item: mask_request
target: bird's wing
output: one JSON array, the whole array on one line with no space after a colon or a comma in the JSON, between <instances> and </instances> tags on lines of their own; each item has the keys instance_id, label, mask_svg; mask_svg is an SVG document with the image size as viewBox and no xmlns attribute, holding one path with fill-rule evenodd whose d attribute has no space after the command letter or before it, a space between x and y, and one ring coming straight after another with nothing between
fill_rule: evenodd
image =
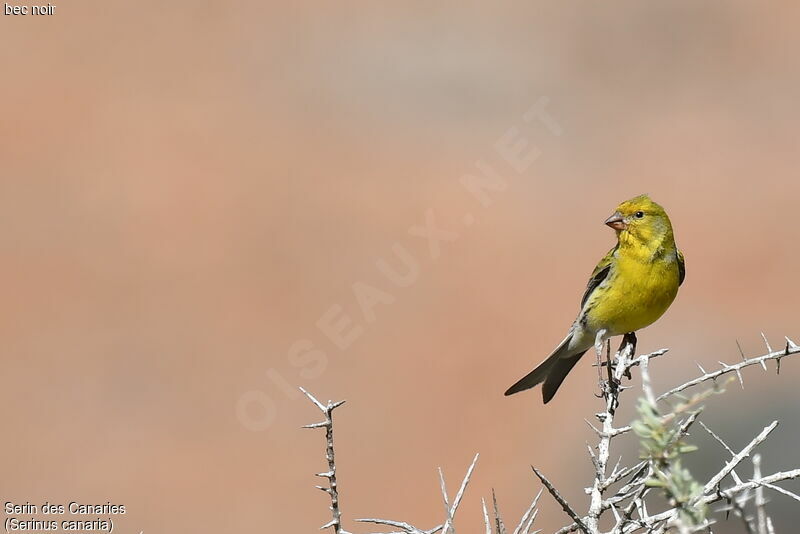
<instances>
[{"instance_id":1,"label":"bird's wing","mask_svg":"<svg viewBox=\"0 0 800 534\"><path fill-rule=\"evenodd\" d=\"M619 246L617 245L610 250L606 255L597 265L592 273L581 301L581 308L583 308L593 292L609 275L614 258L614 254Z\"/></svg>"},{"instance_id":2,"label":"bird's wing","mask_svg":"<svg viewBox=\"0 0 800 534\"><path fill-rule=\"evenodd\" d=\"M677 252L677 256L679 272L679 287L683 283L686 274L685 265L685 261L683 253L679 249Z\"/></svg>"}]
</instances>

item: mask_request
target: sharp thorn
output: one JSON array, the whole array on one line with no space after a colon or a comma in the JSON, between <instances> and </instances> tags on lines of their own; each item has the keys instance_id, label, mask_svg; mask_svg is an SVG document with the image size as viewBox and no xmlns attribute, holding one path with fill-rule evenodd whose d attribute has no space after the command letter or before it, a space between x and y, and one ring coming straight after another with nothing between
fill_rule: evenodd
<instances>
[{"instance_id":1,"label":"sharp thorn","mask_svg":"<svg viewBox=\"0 0 800 534\"><path fill-rule=\"evenodd\" d=\"M336 519L332 519L332 520L320 527L319 529L322 530L338 525L338 520Z\"/></svg>"},{"instance_id":2,"label":"sharp thorn","mask_svg":"<svg viewBox=\"0 0 800 534\"><path fill-rule=\"evenodd\" d=\"M320 410L324 412L326 411L326 407L321 403L311 394L308 391L301 387L299 387L300 391L310 399Z\"/></svg>"},{"instance_id":3,"label":"sharp thorn","mask_svg":"<svg viewBox=\"0 0 800 534\"><path fill-rule=\"evenodd\" d=\"M310 428L308 429L326 427L330 425L330 421L324 421L322 422L305 425L304 424L302 428Z\"/></svg>"},{"instance_id":4,"label":"sharp thorn","mask_svg":"<svg viewBox=\"0 0 800 534\"><path fill-rule=\"evenodd\" d=\"M743 361L746 361L746 357L744 353L738 340L736 340L736 344L741 356Z\"/></svg>"},{"instance_id":5,"label":"sharp thorn","mask_svg":"<svg viewBox=\"0 0 800 534\"><path fill-rule=\"evenodd\" d=\"M761 332L761 335L765 343L769 353L772 354L772 349L767 339L767 338L763 332Z\"/></svg>"}]
</instances>

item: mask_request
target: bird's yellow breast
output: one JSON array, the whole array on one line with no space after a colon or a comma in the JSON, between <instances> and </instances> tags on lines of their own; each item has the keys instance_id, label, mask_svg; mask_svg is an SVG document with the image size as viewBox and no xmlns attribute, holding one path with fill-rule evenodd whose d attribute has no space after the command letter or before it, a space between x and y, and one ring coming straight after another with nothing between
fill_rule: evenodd
<instances>
[{"instance_id":1,"label":"bird's yellow breast","mask_svg":"<svg viewBox=\"0 0 800 534\"><path fill-rule=\"evenodd\" d=\"M593 294L585 309L587 321L593 330L607 329L607 335L618 335L639 330L651 324L663 315L677 295L679 284L679 270L677 257L674 253L654 260L642 258L635 254L619 254L609 277Z\"/></svg>"}]
</instances>

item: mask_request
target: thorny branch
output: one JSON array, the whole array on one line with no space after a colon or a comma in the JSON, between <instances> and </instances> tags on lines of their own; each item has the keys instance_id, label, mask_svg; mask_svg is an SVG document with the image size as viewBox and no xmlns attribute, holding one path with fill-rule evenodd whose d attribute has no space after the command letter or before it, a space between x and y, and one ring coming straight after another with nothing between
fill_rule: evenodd
<instances>
[{"instance_id":1,"label":"thorny branch","mask_svg":"<svg viewBox=\"0 0 800 534\"><path fill-rule=\"evenodd\" d=\"M306 390L299 388L325 416L324 421L307 425L303 428L326 428L326 456L329 471L316 475L329 479L329 487L315 486L327 493L331 499L332 520L319 529L334 527L334 534L352 534L341 527L341 512L337 484L333 437L333 410L342 405L345 401L322 403ZM434 534L440 532L448 534L455 534L454 520L480 455L476 454L473 459L451 503L448 496L442 470L439 468L440 486L443 500L445 504L445 519L443 523L427 530L419 528L407 522L377 518L356 519L357 522L376 524L400 529L384 534ZM520 520L513 534L535 534L530 531L538 514L537 504L541 495L540 491ZM493 492L494 508L494 523L497 527L497 534L507 534L498 510L496 499ZM487 512L484 504L484 512L487 529L487 534L492 534Z\"/></svg>"},{"instance_id":2,"label":"thorny branch","mask_svg":"<svg viewBox=\"0 0 800 534\"><path fill-rule=\"evenodd\" d=\"M730 373L736 373L740 383L743 383L742 377L740 371L748 366L759 365L766 371L766 362L770 360L776 361L776 372L780 373L780 362L782 358L795 354L800 353L800 347L787 337L785 348L780 351L773 351L767 343L768 353L758 357L748 359L743 356L743 361L736 364L731 365L720 362L721 369L711 372L706 372L701 366L700 369L704 374L683 384L673 388L657 397L658 402L691 387L705 382L712 381L721 376Z\"/></svg>"},{"instance_id":3,"label":"thorny branch","mask_svg":"<svg viewBox=\"0 0 800 534\"><path fill-rule=\"evenodd\" d=\"M332 520L320 527L321 530L326 528L333 527L335 534L351 534L342 528L341 523L341 516L337 483L333 436L333 410L342 405L345 401L334 402L330 401L324 405L308 392L304 388L299 388L314 404L325 416L325 420L321 422L305 425L304 428L325 428L326 434L326 457L328 465L328 471L323 473L318 473L317 476L327 478L329 483L329 487L319 486L315 486L319 489L329 494L331 501Z\"/></svg>"},{"instance_id":4,"label":"thorny branch","mask_svg":"<svg viewBox=\"0 0 800 534\"><path fill-rule=\"evenodd\" d=\"M698 419L703 407L698 405L718 390L717 378L734 372L743 388L742 370L758 364L767 371L767 362L774 360L779 374L781 358L800 353L800 347L788 338L782 350L774 351L765 337L767 353L732 364L720 363L720 369L708 372L698 364L702 374L659 395L655 395L650 379L649 361L666 353L666 349L635 357L635 336L628 335L613 358L608 354L607 361L599 364L607 368L608 380L602 383L603 411L594 415L600 423L599 429L586 421L598 437L597 446L588 448L594 472L592 483L586 491L589 496L589 505L585 514L579 513L540 471L533 467L534 473L572 521L555 533L581 532L585 534L654 534L708 532L714 520L705 517L707 506L723 501L727 504L716 512L732 513L742 520L748 534L774 534L774 528L766 510L765 490L780 493L800 502L800 496L775 484L782 481L800 478L800 468L762 476L759 456L752 453L777 427L778 421L771 422L738 453ZM680 455L693 449L683 441L690 428L697 421L723 448L731 458L704 484L697 483L680 464ZM454 519L478 459L476 454L455 496L450 501L441 468L439 474L444 511L444 522L425 531L406 522L374 518L356 520L395 528L389 534L455 534ZM328 479L329 487L316 486L330 495L332 519L321 528L334 527L334 534L351 534L342 529L333 444L333 410L345 401L324 404L300 388L325 416L325 420L305 427L326 429L326 455L329 471L317 475ZM636 366L640 369L642 392L639 409L643 419L631 425L615 426L615 416L622 392L631 387L622 384ZM636 430L649 454L641 461L629 466L621 465L621 458L609 469L612 440ZM485 500L481 500L485 534L507 534L493 489L491 516ZM537 534L531 530L538 514L539 491L512 534ZM654 512L648 511L649 496L658 491L666 492L669 508ZM711 382L715 387L686 398L681 394L685 389ZM742 478L741 463L752 454L753 476L748 481ZM607 514L613 515L612 528L606 532L601 530L601 518ZM679 403L663 402L674 398L680 399ZM642 434L642 427L646 430L647 439Z\"/></svg>"},{"instance_id":5,"label":"thorny branch","mask_svg":"<svg viewBox=\"0 0 800 534\"><path fill-rule=\"evenodd\" d=\"M560 494L549 480L539 471L535 468L532 468L534 472L551 494L556 501L561 505L564 512L574 520L577 528L586 534L590 534L591 532L590 527L586 525L583 519L574 511L570 505Z\"/></svg>"},{"instance_id":6,"label":"thorny branch","mask_svg":"<svg viewBox=\"0 0 800 534\"><path fill-rule=\"evenodd\" d=\"M658 396L654 392L650 381L649 368L650 360L663 354L664 350L634 358L629 351L631 344L624 342L614 359L607 364L613 372L613 379L604 391L605 411L596 415L603 426L599 429L590 424L598 437L597 453L590 449L590 454L595 473L593 484L589 490L591 497L588 513L582 520L588 524L591 534L600 534L599 517L610 510L614 517L614 525L609 532L615 534L681 532L694 532L698 527L707 528L708 521L702 521L693 527L687 524L683 510L697 509L722 500L728 501L731 507L743 520L747 528L752 528L744 509L750 491L769 489L783 493L792 493L772 483L800 476L800 470L786 471L763 477L757 468L751 481L743 481L734 469L761 444L778 425L777 420L769 425L737 454L704 424L707 431L731 454L731 459L703 485L698 487L698 494L684 503L674 502L671 509L652 514L648 511L645 497L652 488L654 478L661 470L652 458L648 462L621 469L615 467L610 475L605 474L612 439L631 431L631 426L614 427L613 421L620 394L626 387L621 385L622 378L630 375L630 369L639 366L642 382L642 397L662 423L676 423L674 433L665 442L666 449L679 443L702 409L698 404L715 391L711 390L696 395L662 414L657 409L658 403L668 399L691 387L710 382L716 384L716 379L730 373L735 373L743 385L741 370L758 364L766 371L766 362L774 360L779 373L781 359L800 352L800 347L787 337L784 349L774 352L764 337L768 353L731 365L722 363L719 370L709 372L699 366L703 374ZM761 500L756 506L759 517L757 534L770 534L771 524ZM578 522L569 514L574 522L559 530L558 534L583 530ZM623 484L612 496L605 497L606 490L618 483ZM735 484L723 490L721 485L730 476ZM628 503L622 511L617 508L624 502Z\"/></svg>"}]
</instances>

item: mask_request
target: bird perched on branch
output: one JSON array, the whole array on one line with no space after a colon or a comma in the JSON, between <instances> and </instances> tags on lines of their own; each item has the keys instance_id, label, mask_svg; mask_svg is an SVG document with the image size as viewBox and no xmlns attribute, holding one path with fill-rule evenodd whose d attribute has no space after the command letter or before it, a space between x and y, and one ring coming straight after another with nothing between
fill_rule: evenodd
<instances>
[{"instance_id":1,"label":"bird perched on branch","mask_svg":"<svg viewBox=\"0 0 800 534\"><path fill-rule=\"evenodd\" d=\"M651 324L661 317L673 301L685 276L684 256L676 247L671 222L664 209L644 194L619 204L614 214L604 222L615 230L618 242L598 264L593 271L582 299L580 312L565 338L548 358L507 390L504 395L510 395L543 383L542 393L545 405L551 400L566 376L585 352L593 345L600 355L605 340L613 336L632 333Z\"/></svg>"}]
</instances>

